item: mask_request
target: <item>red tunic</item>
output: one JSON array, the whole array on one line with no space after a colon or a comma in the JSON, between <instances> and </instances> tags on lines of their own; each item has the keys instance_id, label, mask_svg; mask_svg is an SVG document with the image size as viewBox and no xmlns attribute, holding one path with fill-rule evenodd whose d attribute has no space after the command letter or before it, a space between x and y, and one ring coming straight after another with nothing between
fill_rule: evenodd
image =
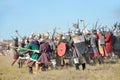
<instances>
[{"instance_id":1,"label":"red tunic","mask_svg":"<svg viewBox=\"0 0 120 80\"><path fill-rule=\"evenodd\" d=\"M105 48L107 53L112 52L113 51L112 46L112 35L109 33L105 35Z\"/></svg>"}]
</instances>

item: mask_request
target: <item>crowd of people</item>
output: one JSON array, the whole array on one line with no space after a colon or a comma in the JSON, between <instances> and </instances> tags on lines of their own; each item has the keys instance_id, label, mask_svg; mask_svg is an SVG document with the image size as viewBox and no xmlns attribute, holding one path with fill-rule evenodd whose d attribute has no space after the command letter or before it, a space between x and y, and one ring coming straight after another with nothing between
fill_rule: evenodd
<instances>
[{"instance_id":1,"label":"crowd of people","mask_svg":"<svg viewBox=\"0 0 120 80\"><path fill-rule=\"evenodd\" d=\"M51 36L47 33L36 35L33 32L29 37L25 37L21 39L21 41L18 40L18 37L13 37L13 41L10 45L14 54L13 60L14 58L14 60L11 65L13 66L16 61L18 60L19 68L21 65L21 59L23 59L27 60L26 63L29 69L29 73L33 73L33 66L37 66L36 67L37 72L40 66L41 68L41 70L45 71L48 69L49 65L54 67L59 66L61 67L66 66L74 66L76 70L79 70L80 65L82 66L82 70L85 70L86 68L86 63L94 65L98 62L100 64L104 64L104 61L107 59L113 59L114 61L116 54L120 59L120 30L111 31L107 29L101 30L92 29L92 31L88 33L84 33L78 28L76 28L73 33L69 32L68 32L64 34L58 33L60 34L54 34ZM58 46L61 42L65 43L66 47L66 50L64 55L63 56L59 56L57 50ZM23 58L27 55L29 55L25 58Z\"/></svg>"}]
</instances>

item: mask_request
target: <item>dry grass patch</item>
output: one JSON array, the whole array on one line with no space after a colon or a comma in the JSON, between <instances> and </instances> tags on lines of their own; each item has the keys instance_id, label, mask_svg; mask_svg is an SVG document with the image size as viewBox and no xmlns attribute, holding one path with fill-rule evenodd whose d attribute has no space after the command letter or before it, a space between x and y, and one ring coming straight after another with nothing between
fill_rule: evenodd
<instances>
[{"instance_id":1,"label":"dry grass patch","mask_svg":"<svg viewBox=\"0 0 120 80\"><path fill-rule=\"evenodd\" d=\"M120 80L120 60L117 61L119 62L114 63L110 62L110 61L105 64L101 65L97 64L98 65L94 66L87 65L87 69L84 71L81 70L77 71L76 71L74 67L64 68L65 69L51 70L43 72L38 73L40 74L36 74L30 75L28 72L28 70L26 66L24 64L23 68L18 68L17 64L16 64L13 66L10 65L11 60L12 60L11 56L0 56L0 80ZM81 69L81 66L80 67Z\"/></svg>"}]
</instances>

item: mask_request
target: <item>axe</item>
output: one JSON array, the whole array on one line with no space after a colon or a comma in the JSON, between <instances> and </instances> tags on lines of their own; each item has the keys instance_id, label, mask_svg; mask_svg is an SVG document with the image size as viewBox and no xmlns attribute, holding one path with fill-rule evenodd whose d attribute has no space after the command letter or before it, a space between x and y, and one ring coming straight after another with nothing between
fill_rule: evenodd
<instances>
[{"instance_id":1,"label":"axe","mask_svg":"<svg viewBox=\"0 0 120 80\"><path fill-rule=\"evenodd\" d=\"M18 30L15 31L20 38L23 39L19 33L18 34Z\"/></svg>"}]
</instances>

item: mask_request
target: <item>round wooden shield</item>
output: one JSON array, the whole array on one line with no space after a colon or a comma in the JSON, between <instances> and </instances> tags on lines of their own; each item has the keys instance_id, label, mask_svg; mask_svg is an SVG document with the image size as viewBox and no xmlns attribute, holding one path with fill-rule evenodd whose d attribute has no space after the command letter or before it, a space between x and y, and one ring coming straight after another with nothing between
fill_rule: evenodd
<instances>
[{"instance_id":1,"label":"round wooden shield","mask_svg":"<svg viewBox=\"0 0 120 80\"><path fill-rule=\"evenodd\" d=\"M64 55L66 51L66 44L64 42L60 42L60 43L57 47L57 52L58 56L64 56Z\"/></svg>"}]
</instances>

